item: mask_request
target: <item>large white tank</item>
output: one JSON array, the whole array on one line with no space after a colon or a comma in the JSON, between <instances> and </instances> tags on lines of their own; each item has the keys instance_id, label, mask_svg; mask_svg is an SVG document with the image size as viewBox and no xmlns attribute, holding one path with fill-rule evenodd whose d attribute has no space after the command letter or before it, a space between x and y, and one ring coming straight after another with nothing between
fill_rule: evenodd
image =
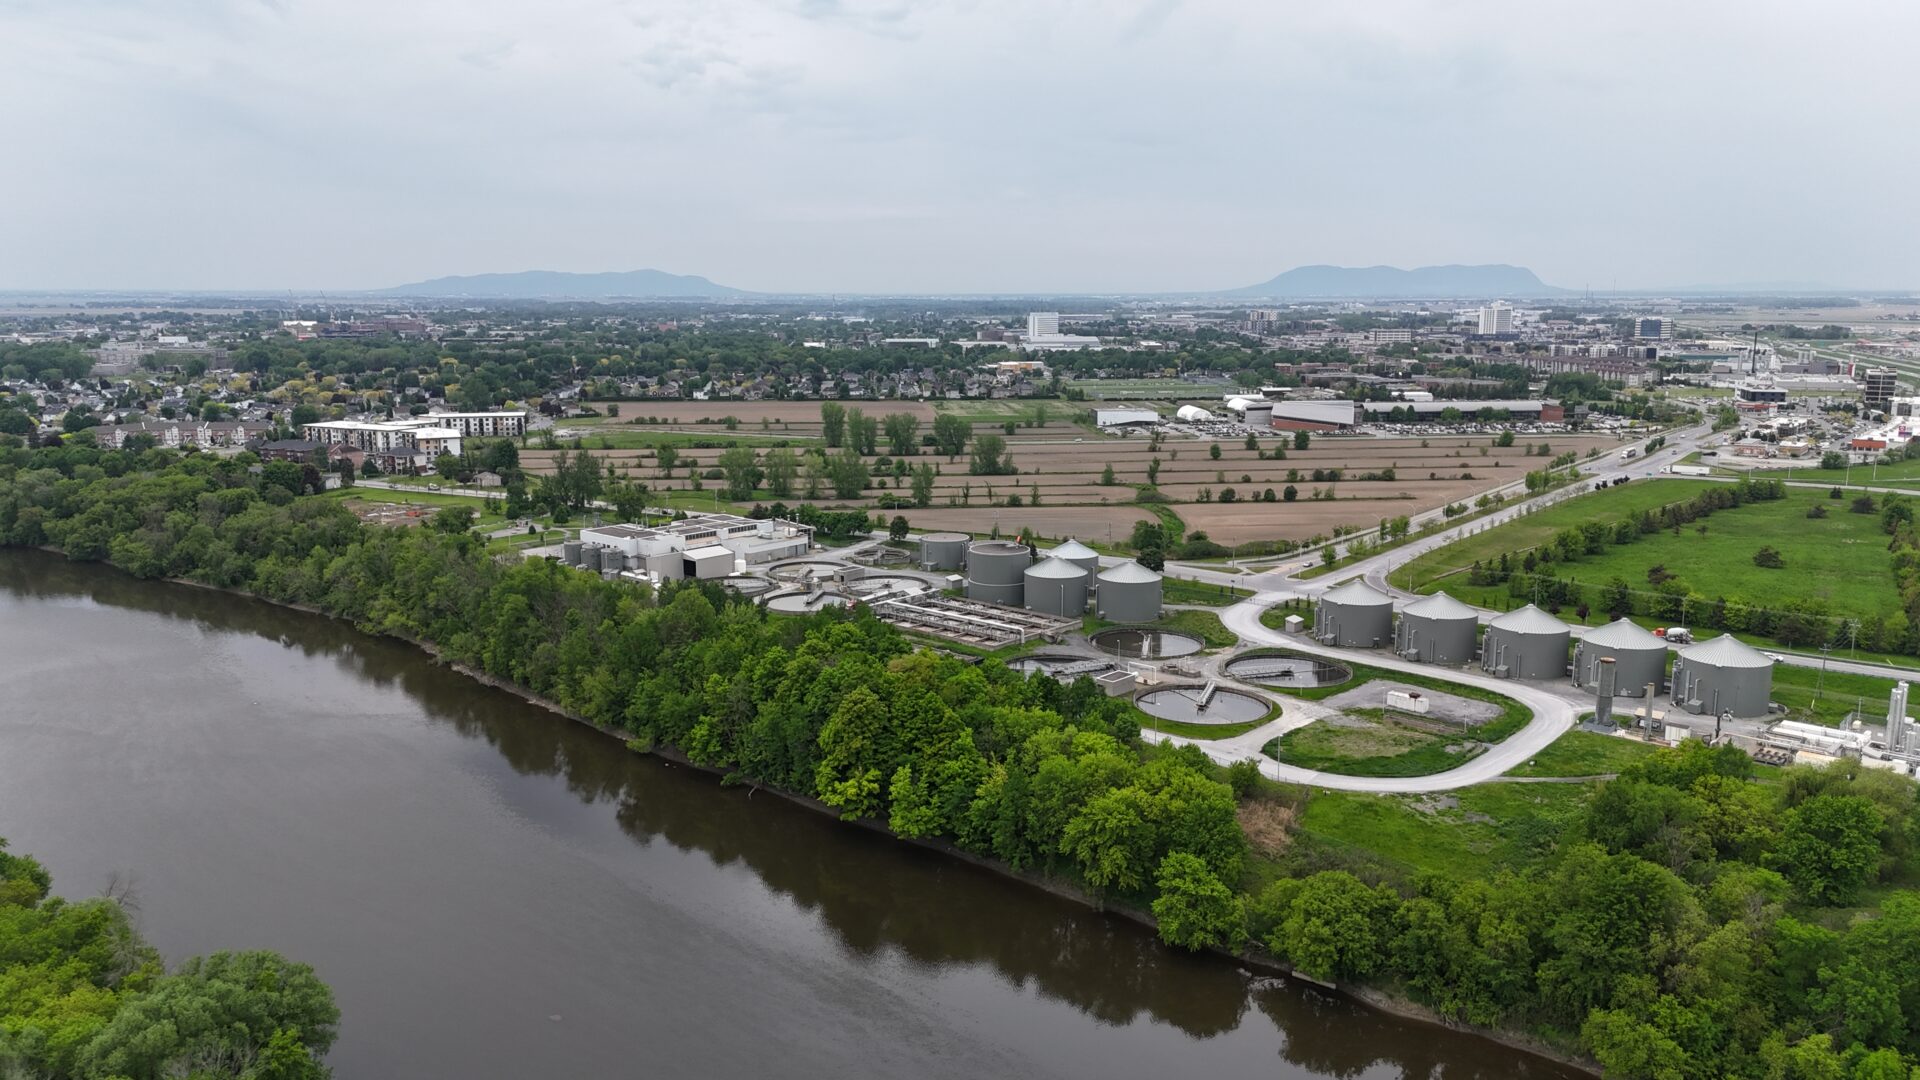
<instances>
[{"instance_id":1,"label":"large white tank","mask_svg":"<svg viewBox=\"0 0 1920 1080\"><path fill-rule=\"evenodd\" d=\"M1316 608L1314 636L1323 643L1342 646L1366 648L1385 646L1393 641L1392 598L1358 578L1322 594Z\"/></svg>"},{"instance_id":2,"label":"large white tank","mask_svg":"<svg viewBox=\"0 0 1920 1080\"><path fill-rule=\"evenodd\" d=\"M1536 680L1557 679L1566 675L1570 629L1565 623L1534 605L1529 604L1497 617L1489 623L1482 650L1482 668L1502 677Z\"/></svg>"},{"instance_id":3,"label":"large white tank","mask_svg":"<svg viewBox=\"0 0 1920 1080\"><path fill-rule=\"evenodd\" d=\"M1022 606L1024 597L1024 573L1032 561L1031 548L1017 542L1001 540L976 541L968 547L966 561L966 595L970 599L1016 607Z\"/></svg>"},{"instance_id":4,"label":"large white tank","mask_svg":"<svg viewBox=\"0 0 1920 1080\"><path fill-rule=\"evenodd\" d=\"M1770 695L1772 661L1764 654L1728 635L1682 649L1675 662L1672 675L1672 695L1675 705L1688 712L1710 715L1729 713L1737 717L1765 716Z\"/></svg>"},{"instance_id":5,"label":"large white tank","mask_svg":"<svg viewBox=\"0 0 1920 1080\"><path fill-rule=\"evenodd\" d=\"M1664 686L1668 647L1665 641L1623 617L1612 623L1591 630L1575 645L1573 677L1576 685L1591 688L1597 686L1601 660L1615 660L1615 694L1634 698L1644 695L1646 686L1652 683L1656 693Z\"/></svg>"},{"instance_id":6,"label":"large white tank","mask_svg":"<svg viewBox=\"0 0 1920 1080\"><path fill-rule=\"evenodd\" d=\"M1078 617L1085 612L1088 595L1088 581L1086 573L1081 567L1061 558L1049 557L1024 570L1024 604L1027 609L1051 615Z\"/></svg>"},{"instance_id":7,"label":"large white tank","mask_svg":"<svg viewBox=\"0 0 1920 1080\"><path fill-rule=\"evenodd\" d=\"M1096 607L1100 618L1119 623L1147 623L1159 619L1162 611L1163 582L1162 575L1136 562L1129 561L1101 572L1098 576Z\"/></svg>"}]
</instances>

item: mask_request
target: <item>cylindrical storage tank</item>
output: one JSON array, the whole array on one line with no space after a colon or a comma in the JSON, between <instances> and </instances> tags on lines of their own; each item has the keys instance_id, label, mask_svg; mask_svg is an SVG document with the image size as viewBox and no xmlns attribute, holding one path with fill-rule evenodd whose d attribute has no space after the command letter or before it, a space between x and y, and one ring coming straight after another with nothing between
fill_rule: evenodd
<instances>
[{"instance_id":1,"label":"cylindrical storage tank","mask_svg":"<svg viewBox=\"0 0 1920 1080\"><path fill-rule=\"evenodd\" d=\"M1565 623L1534 605L1529 604L1493 619L1489 624L1481 655L1483 669L1502 677L1534 680L1555 679L1566 676L1570 629Z\"/></svg>"},{"instance_id":2,"label":"cylindrical storage tank","mask_svg":"<svg viewBox=\"0 0 1920 1080\"><path fill-rule=\"evenodd\" d=\"M1120 623L1145 623L1159 620L1162 608L1162 575L1136 562L1130 561L1108 569L1098 574L1098 586L1095 598L1098 617Z\"/></svg>"},{"instance_id":3,"label":"cylindrical storage tank","mask_svg":"<svg viewBox=\"0 0 1920 1080\"><path fill-rule=\"evenodd\" d=\"M1075 540L1068 540L1047 553L1050 558L1062 559L1081 568L1085 575L1090 589L1096 586L1100 555L1089 547Z\"/></svg>"},{"instance_id":4,"label":"cylindrical storage tank","mask_svg":"<svg viewBox=\"0 0 1920 1080\"><path fill-rule=\"evenodd\" d=\"M583 546L581 566L589 570L597 572L603 569L603 553L601 548L596 545Z\"/></svg>"},{"instance_id":5,"label":"cylindrical storage tank","mask_svg":"<svg viewBox=\"0 0 1920 1080\"><path fill-rule=\"evenodd\" d=\"M1086 573L1081 567L1062 558L1048 557L1026 569L1024 573L1024 606L1029 610L1046 614L1076 618L1085 613L1089 591Z\"/></svg>"},{"instance_id":6,"label":"cylindrical storage tank","mask_svg":"<svg viewBox=\"0 0 1920 1080\"><path fill-rule=\"evenodd\" d=\"M950 532L936 532L922 535L920 550L920 565L924 571L954 571L962 567L970 537L964 533Z\"/></svg>"},{"instance_id":7,"label":"cylindrical storage tank","mask_svg":"<svg viewBox=\"0 0 1920 1080\"><path fill-rule=\"evenodd\" d=\"M1630 697L1644 696L1649 683L1657 693L1665 684L1665 671L1668 648L1663 639L1623 618L1587 633L1574 647L1573 680L1577 686L1598 689L1603 659L1614 659L1615 694Z\"/></svg>"},{"instance_id":8,"label":"cylindrical storage tank","mask_svg":"<svg viewBox=\"0 0 1920 1080\"><path fill-rule=\"evenodd\" d=\"M563 562L571 566L580 566L583 556L583 543L576 540L563 541L562 547L563 551Z\"/></svg>"},{"instance_id":9,"label":"cylindrical storage tank","mask_svg":"<svg viewBox=\"0 0 1920 1080\"><path fill-rule=\"evenodd\" d=\"M1017 542L1000 540L976 541L967 548L966 557L967 582L966 594L969 599L1015 607L1022 606L1024 595L1024 573L1032 562L1031 548Z\"/></svg>"},{"instance_id":10,"label":"cylindrical storage tank","mask_svg":"<svg viewBox=\"0 0 1920 1080\"><path fill-rule=\"evenodd\" d=\"M1478 611L1443 592L1439 592L1407 605L1402 611L1396 635L1396 651L1402 656L1422 662L1454 666L1465 665L1473 660L1477 647Z\"/></svg>"},{"instance_id":11,"label":"cylindrical storage tank","mask_svg":"<svg viewBox=\"0 0 1920 1080\"><path fill-rule=\"evenodd\" d=\"M1314 637L1324 643L1342 646L1367 648L1385 646L1393 641L1392 597L1357 579L1321 595L1316 609Z\"/></svg>"},{"instance_id":12,"label":"cylindrical storage tank","mask_svg":"<svg viewBox=\"0 0 1920 1080\"><path fill-rule=\"evenodd\" d=\"M1764 654L1728 635L1681 649L1675 662L1672 677L1672 695L1675 706L1688 712L1706 715L1729 713L1737 717L1766 716L1770 696L1772 661Z\"/></svg>"}]
</instances>

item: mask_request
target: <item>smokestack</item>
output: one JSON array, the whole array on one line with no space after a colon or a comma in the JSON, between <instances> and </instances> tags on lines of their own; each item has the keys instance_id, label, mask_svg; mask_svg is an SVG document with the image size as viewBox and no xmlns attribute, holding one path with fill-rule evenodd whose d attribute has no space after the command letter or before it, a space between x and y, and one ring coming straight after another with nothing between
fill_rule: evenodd
<instances>
[{"instance_id":1,"label":"smokestack","mask_svg":"<svg viewBox=\"0 0 1920 1080\"><path fill-rule=\"evenodd\" d=\"M1899 751L1904 734L1904 726L1907 707L1908 683L1902 681L1897 683L1891 694L1885 732L1885 745L1889 751Z\"/></svg>"},{"instance_id":2,"label":"smokestack","mask_svg":"<svg viewBox=\"0 0 1920 1080\"><path fill-rule=\"evenodd\" d=\"M1616 676L1615 659L1611 657L1602 657L1599 662L1596 682L1597 688L1595 718L1596 724L1605 725L1611 723L1613 703L1616 685Z\"/></svg>"}]
</instances>

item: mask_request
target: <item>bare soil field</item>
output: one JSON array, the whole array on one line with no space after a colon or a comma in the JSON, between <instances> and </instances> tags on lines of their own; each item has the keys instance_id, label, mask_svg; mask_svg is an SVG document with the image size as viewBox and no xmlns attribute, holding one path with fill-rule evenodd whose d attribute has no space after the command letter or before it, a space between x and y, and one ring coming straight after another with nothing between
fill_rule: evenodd
<instances>
[{"instance_id":1,"label":"bare soil field","mask_svg":"<svg viewBox=\"0 0 1920 1080\"><path fill-rule=\"evenodd\" d=\"M1306 451L1293 450L1290 438L1260 438L1257 453L1238 441L1219 440L1220 458L1210 455L1212 440L1167 440L1154 452L1143 437L1117 438L1089 433L1056 417L1042 428L1022 428L1007 440L1016 475L969 476L967 456L918 455L904 459L912 466L930 462L937 470L932 507L904 513L920 528L923 515L949 514L953 527L984 531L982 514L999 513L1003 531L1046 520L1098 527L1100 539L1109 521L1124 531L1151 513L1132 505L1136 485L1145 484L1150 463L1159 459L1158 487L1191 528L1227 545L1262 539L1299 539L1328 534L1335 525L1373 526L1382 518L1420 513L1514 483L1561 453L1613 452L1619 441L1592 435L1522 436L1513 447L1494 447L1490 436L1441 436L1421 438L1316 438ZM662 478L656 450L593 450L593 457L657 491L692 489L689 467L701 474L716 468L723 449L677 447L678 463L670 478ZM669 408L676 419L731 413L742 420L739 434L759 434L759 416L818 430L818 402L714 403L636 402L657 416ZM789 503L868 506L878 497L908 494L910 481L888 475L867 489L864 500L788 498ZM523 468L536 475L551 473L556 452L528 448L521 453ZM924 402L867 403L870 412L915 411L925 419L934 413ZM1299 492L1295 503L1250 501L1270 488L1280 494L1289 485ZM1215 499L1229 486L1237 496L1236 503L1197 502L1204 489ZM703 424L697 430L719 442L728 436L726 429ZM1313 480L1314 470L1341 470L1340 481ZM1116 485L1098 482L1109 464L1115 471ZM1026 507L995 507L1016 494ZM1334 499L1312 499L1314 491L1333 491ZM792 449L804 456L810 445L797 441ZM1528 452L1543 443L1551 448L1544 454ZM1085 520L1062 515L1084 509ZM1260 456L1284 449L1285 459ZM703 488L710 491L719 481L704 480ZM1007 523L1023 513L1035 518ZM1041 506L1030 505L1037 488Z\"/></svg>"},{"instance_id":2,"label":"bare soil field","mask_svg":"<svg viewBox=\"0 0 1920 1080\"><path fill-rule=\"evenodd\" d=\"M1131 506L1100 507L1096 506L1064 507L1043 506L1038 508L1027 507L939 508L900 511L916 530L945 530L986 533L997 524L1002 535L1017 533L1022 528L1031 528L1037 535L1052 539L1076 538L1091 541L1125 541L1137 520L1152 520L1153 515L1142 508Z\"/></svg>"}]
</instances>

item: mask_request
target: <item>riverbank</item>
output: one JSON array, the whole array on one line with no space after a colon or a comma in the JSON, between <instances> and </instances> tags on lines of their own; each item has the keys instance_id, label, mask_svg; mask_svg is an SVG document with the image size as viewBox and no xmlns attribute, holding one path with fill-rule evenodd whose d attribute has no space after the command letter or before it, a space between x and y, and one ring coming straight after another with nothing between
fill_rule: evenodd
<instances>
[{"instance_id":1,"label":"riverbank","mask_svg":"<svg viewBox=\"0 0 1920 1080\"><path fill-rule=\"evenodd\" d=\"M1594 1075L1594 1066L1518 1032L1491 1030L1448 1022L1415 1001L1382 989L1360 985L1333 986L1295 974L1286 963L1261 951L1234 953L1218 948L1209 950L1249 971L1299 980L1330 989L1383 1014L1481 1038L1499 1046ZM896 837L882 820L841 818L840 811L816 799L758 783L754 787L776 795L791 804L840 820L849 820L870 832L906 842L1098 912L1120 916L1152 931L1159 927L1151 912L1102 899L1069 880L1016 869L1001 862L960 849L945 841ZM624 746L630 745L630 733L598 724L514 682L448 659L437 644L402 634L386 633L369 635L392 638L416 648L442 666L491 689L504 691L517 699L619 741ZM314 606L275 600L244 590L219 587L180 578L175 583L246 598L352 625L350 620L332 616ZM646 751L680 766L724 780L729 771L694 764L673 746L653 745Z\"/></svg>"}]
</instances>

